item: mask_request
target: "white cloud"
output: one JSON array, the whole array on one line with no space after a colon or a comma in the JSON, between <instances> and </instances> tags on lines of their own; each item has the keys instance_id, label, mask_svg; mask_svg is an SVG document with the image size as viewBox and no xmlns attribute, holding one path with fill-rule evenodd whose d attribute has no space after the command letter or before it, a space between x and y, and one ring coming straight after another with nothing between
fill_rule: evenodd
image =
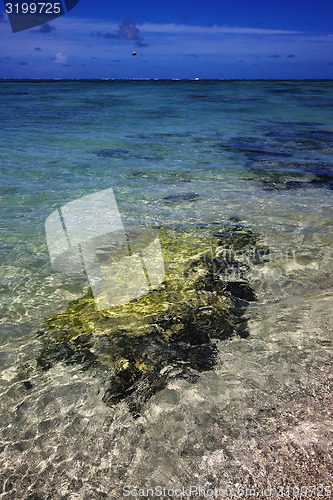
<instances>
[{"instance_id":1,"label":"white cloud","mask_svg":"<svg viewBox=\"0 0 333 500\"><path fill-rule=\"evenodd\" d=\"M234 34L255 34L270 35L296 34L302 32L296 31L291 31L274 29L254 28L247 27L211 26L190 25L173 23L158 24L156 23L145 23L136 25L141 32L150 33L166 33L175 34L173 33L186 34L194 33L201 34L225 34L229 33ZM96 31L107 32L113 32L119 30L119 22L105 21L100 19L80 18L68 18L65 16L53 21L58 30L69 31L73 33L83 33L85 34Z\"/></svg>"},{"instance_id":2,"label":"white cloud","mask_svg":"<svg viewBox=\"0 0 333 500\"><path fill-rule=\"evenodd\" d=\"M54 63L59 64L64 64L68 63L68 56L62 53L63 52L59 52L55 54L56 60L55 58Z\"/></svg>"},{"instance_id":3,"label":"white cloud","mask_svg":"<svg viewBox=\"0 0 333 500\"><path fill-rule=\"evenodd\" d=\"M140 31L148 33L172 33L187 34L191 33L208 35L225 34L249 34L270 35L296 34L301 32L294 31L266 29L242 27L212 26L213 27L180 24L173 23L163 24L143 23L145 24L139 25Z\"/></svg>"}]
</instances>

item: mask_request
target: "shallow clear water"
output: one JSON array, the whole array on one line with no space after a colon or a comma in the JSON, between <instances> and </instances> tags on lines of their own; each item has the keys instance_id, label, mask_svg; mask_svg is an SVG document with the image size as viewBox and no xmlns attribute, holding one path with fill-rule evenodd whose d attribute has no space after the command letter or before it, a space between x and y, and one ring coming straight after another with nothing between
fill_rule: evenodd
<instances>
[{"instance_id":1,"label":"shallow clear water","mask_svg":"<svg viewBox=\"0 0 333 500\"><path fill-rule=\"evenodd\" d=\"M150 487L158 485L174 488L191 485L216 487L278 485L329 484L329 386L333 320L332 287L333 90L331 81L170 81L0 82L2 133L0 140L1 161L0 320L1 453L0 498L121 498L123 485ZM150 399L138 419L133 419L125 403L109 408L101 401L108 374L58 364L45 373L37 372L29 379L33 389L28 389L16 376L17 365L34 358L40 347L36 333L50 316L65 309L69 301L84 294L89 287L85 279L56 273L50 265L44 229L45 219L53 210L78 197L112 187L125 224L177 225L187 229L201 225L223 225L235 220L258 233L271 251L270 258L251 269L250 281L259 299L246 310L251 331L247 340L236 337L219 342L219 360L214 370L201 374L196 385L177 379ZM165 196L196 194L192 199L169 203Z\"/></svg>"}]
</instances>

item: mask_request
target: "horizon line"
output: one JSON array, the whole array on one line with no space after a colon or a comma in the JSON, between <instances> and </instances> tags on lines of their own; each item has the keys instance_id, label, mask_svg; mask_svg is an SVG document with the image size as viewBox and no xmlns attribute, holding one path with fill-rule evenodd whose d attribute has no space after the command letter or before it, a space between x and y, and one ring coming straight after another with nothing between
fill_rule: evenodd
<instances>
[{"instance_id":1,"label":"horizon line","mask_svg":"<svg viewBox=\"0 0 333 500\"><path fill-rule=\"evenodd\" d=\"M58 78L60 77L52 78L38 78L34 77L30 78L24 77L17 78L13 77L0 77L0 81L16 80L19 81L25 80L36 81L305 81L333 81L333 78L261 78L201 78L197 77L191 78L179 78L175 77L163 78L154 77L122 78L111 78L107 77L91 78Z\"/></svg>"}]
</instances>

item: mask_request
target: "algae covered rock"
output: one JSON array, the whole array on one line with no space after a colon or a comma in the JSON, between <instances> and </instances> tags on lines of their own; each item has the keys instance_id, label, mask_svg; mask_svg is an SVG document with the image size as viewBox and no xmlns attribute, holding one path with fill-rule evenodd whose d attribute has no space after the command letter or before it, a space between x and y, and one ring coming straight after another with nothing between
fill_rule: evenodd
<instances>
[{"instance_id":1,"label":"algae covered rock","mask_svg":"<svg viewBox=\"0 0 333 500\"><path fill-rule=\"evenodd\" d=\"M160 229L159 236L163 251L166 275L164 282L156 289L141 297L125 304L101 311L97 310L91 291L84 296L70 303L66 311L48 319L48 329L39 333L43 346L37 361L39 367L46 371L54 362L80 363L84 369L100 365L109 371L109 384L103 399L108 404L114 404L125 398L135 415L143 403L153 394L164 387L171 377L184 377L191 381L196 380L200 371L212 369L216 361L217 349L214 340L227 338L234 334L244 337L248 335L244 313L249 301L255 300L255 295L246 278L248 267L239 257L240 250L249 252L258 247L258 237L248 229L235 225L217 229L192 227L185 229ZM233 249L238 250L234 256Z\"/></svg>"}]
</instances>

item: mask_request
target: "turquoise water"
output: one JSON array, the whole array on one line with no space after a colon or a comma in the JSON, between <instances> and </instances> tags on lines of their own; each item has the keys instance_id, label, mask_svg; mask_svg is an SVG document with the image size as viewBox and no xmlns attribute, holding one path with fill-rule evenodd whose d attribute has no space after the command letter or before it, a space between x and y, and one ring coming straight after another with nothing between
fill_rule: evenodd
<instances>
[{"instance_id":1,"label":"turquoise water","mask_svg":"<svg viewBox=\"0 0 333 500\"><path fill-rule=\"evenodd\" d=\"M0 207L1 212L0 325L0 385L2 393L1 440L5 488L0 498L21 498L26 488L44 498L121 498L121 486L128 485L233 484L238 477L263 484L261 458L271 445L287 464L283 441L294 443L306 454L317 447L325 456L327 421L306 399L309 392L324 395L329 375L330 345L332 338L332 289L333 89L331 81L4 81L0 83L2 133L0 139L1 162ZM250 337L246 341L234 338L220 346L220 360L215 370L203 375L195 386L178 380L151 400L141 418L134 422L124 405L107 409L99 398L99 378L61 364L49 373L36 375L30 393L15 376L17 365L34 357L39 347L37 332L51 315L64 310L69 301L87 292L88 284L84 278L55 273L50 264L44 229L45 219L53 210L78 197L112 187L125 224L196 226L237 222L259 233L271 250L271 258L252 273L251 281L259 300L249 308ZM296 417L293 430L286 426L281 442L271 434L282 415L296 408L302 416ZM262 422L264 409L278 408L269 421ZM327 480L324 466L322 475L312 476L322 483ZM178 195L174 202L166 198Z\"/></svg>"}]
</instances>

